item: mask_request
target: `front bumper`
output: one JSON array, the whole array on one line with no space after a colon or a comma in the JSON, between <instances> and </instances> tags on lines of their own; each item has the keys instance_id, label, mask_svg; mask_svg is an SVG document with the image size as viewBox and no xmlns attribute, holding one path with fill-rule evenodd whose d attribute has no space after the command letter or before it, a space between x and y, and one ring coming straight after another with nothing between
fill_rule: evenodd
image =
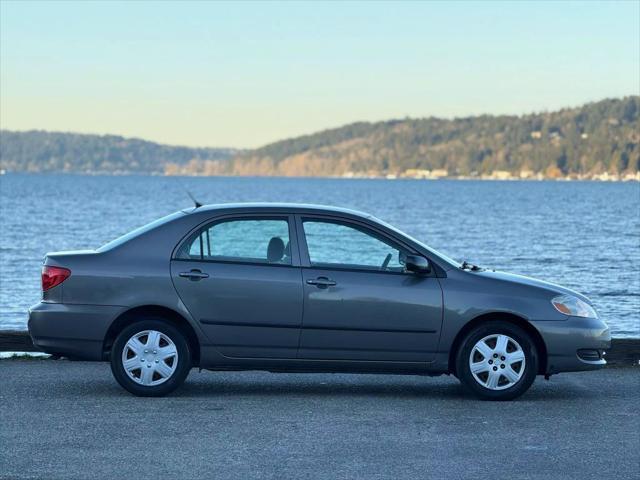
<instances>
[{"instance_id":1,"label":"front bumper","mask_svg":"<svg viewBox=\"0 0 640 480\"><path fill-rule=\"evenodd\" d=\"M41 302L29 308L28 330L34 344L39 349L47 353L88 360L101 360L104 340L109 327L113 321L126 308L118 306L81 305Z\"/></svg>"},{"instance_id":2,"label":"front bumper","mask_svg":"<svg viewBox=\"0 0 640 480\"><path fill-rule=\"evenodd\" d=\"M606 365L603 352L611 347L611 336L609 328L605 322L596 318L589 318L569 317L566 321L536 321L532 322L541 334L547 349L547 363L546 374L553 374L563 372L591 370L602 368Z\"/></svg>"}]
</instances>

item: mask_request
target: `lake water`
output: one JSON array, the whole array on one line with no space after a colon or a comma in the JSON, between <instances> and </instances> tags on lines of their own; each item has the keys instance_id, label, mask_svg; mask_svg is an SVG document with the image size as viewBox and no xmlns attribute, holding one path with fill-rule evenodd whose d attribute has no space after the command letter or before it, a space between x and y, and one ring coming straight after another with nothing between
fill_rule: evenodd
<instances>
[{"instance_id":1,"label":"lake water","mask_svg":"<svg viewBox=\"0 0 640 480\"><path fill-rule=\"evenodd\" d=\"M400 180L248 178L41 175L0 175L0 329L26 329L26 310L40 298L40 265L46 252L54 250L95 248L132 229L166 214L191 205L185 191L189 190L202 202L282 201L338 205L369 212L456 259L465 259L482 266L537 277L575 289L589 296L618 337L640 337L640 183L440 181Z\"/></svg>"}]
</instances>

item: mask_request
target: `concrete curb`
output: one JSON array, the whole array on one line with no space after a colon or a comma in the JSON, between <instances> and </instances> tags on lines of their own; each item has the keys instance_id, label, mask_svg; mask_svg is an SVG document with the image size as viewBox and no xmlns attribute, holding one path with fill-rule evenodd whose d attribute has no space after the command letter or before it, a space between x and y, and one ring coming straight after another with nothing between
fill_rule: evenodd
<instances>
[{"instance_id":1,"label":"concrete curb","mask_svg":"<svg viewBox=\"0 0 640 480\"><path fill-rule=\"evenodd\" d=\"M630 338L618 338L612 340L612 345L611 349L607 351L606 359L609 365L618 367L627 366L640 366L640 339ZM0 352L37 352L27 332L23 331L12 331L0 330Z\"/></svg>"}]
</instances>

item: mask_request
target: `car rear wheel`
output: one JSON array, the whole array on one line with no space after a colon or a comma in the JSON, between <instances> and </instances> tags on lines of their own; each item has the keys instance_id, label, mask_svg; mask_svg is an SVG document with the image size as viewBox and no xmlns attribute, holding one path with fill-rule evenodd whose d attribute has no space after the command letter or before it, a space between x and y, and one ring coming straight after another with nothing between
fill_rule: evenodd
<instances>
[{"instance_id":1,"label":"car rear wheel","mask_svg":"<svg viewBox=\"0 0 640 480\"><path fill-rule=\"evenodd\" d=\"M123 329L117 337L111 350L111 367L113 375L121 386L135 395L142 396L163 396L174 390L184 382L191 368L191 357L188 343L184 335L173 325L163 319L145 319L137 322Z\"/></svg>"},{"instance_id":2,"label":"car rear wheel","mask_svg":"<svg viewBox=\"0 0 640 480\"><path fill-rule=\"evenodd\" d=\"M530 335L520 327L506 322L492 321L480 325L471 331L461 343L456 356L456 373L462 384L480 398L490 400L510 400L516 398L526 392L535 379L538 368L538 358L535 344Z\"/></svg>"}]
</instances>

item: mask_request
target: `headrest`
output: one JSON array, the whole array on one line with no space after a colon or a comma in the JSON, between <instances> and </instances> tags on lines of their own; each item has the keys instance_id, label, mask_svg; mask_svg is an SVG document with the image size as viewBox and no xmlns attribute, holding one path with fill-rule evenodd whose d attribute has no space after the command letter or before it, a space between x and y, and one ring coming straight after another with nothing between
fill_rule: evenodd
<instances>
[{"instance_id":1,"label":"headrest","mask_svg":"<svg viewBox=\"0 0 640 480\"><path fill-rule=\"evenodd\" d=\"M283 258L285 247L284 241L279 237L272 237L269 242L268 246L267 257L267 261L270 263L275 263L279 261Z\"/></svg>"}]
</instances>

